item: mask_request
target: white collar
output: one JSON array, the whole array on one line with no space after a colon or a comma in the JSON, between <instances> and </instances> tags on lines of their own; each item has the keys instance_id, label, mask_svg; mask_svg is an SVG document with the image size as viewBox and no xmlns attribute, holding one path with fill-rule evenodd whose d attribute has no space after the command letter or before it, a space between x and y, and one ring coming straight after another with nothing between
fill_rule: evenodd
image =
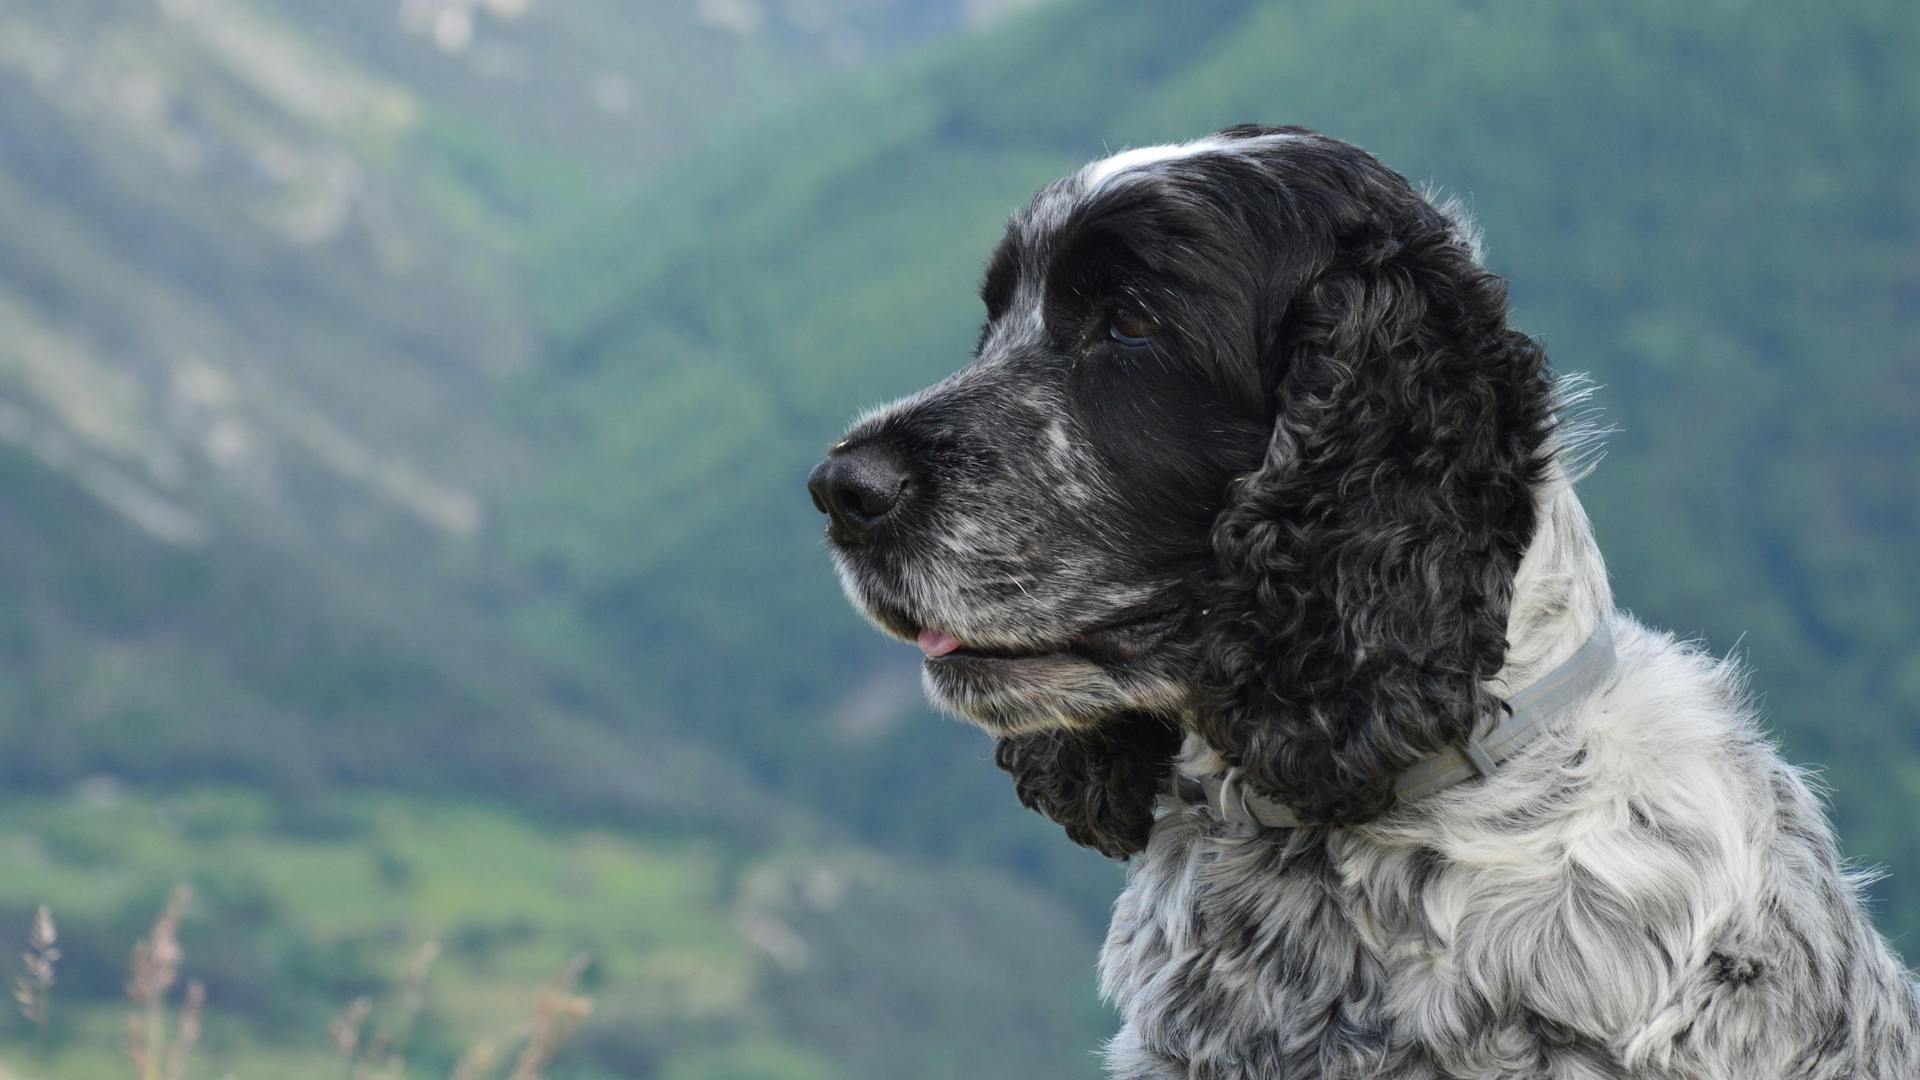
<instances>
[{"instance_id":1,"label":"white collar","mask_svg":"<svg viewBox=\"0 0 1920 1080\"><path fill-rule=\"evenodd\" d=\"M1447 749L1415 763L1397 778L1395 789L1399 803L1415 802L1468 779L1491 776L1501 763L1509 759L1547 730L1546 721L1599 687L1614 666L1616 656L1608 617L1601 615L1588 639L1566 660L1502 703L1503 719L1469 738L1463 746ZM1176 779L1173 795L1179 802L1204 802L1244 836L1265 829L1296 828L1303 823L1291 807L1247 790L1236 767L1222 773Z\"/></svg>"}]
</instances>

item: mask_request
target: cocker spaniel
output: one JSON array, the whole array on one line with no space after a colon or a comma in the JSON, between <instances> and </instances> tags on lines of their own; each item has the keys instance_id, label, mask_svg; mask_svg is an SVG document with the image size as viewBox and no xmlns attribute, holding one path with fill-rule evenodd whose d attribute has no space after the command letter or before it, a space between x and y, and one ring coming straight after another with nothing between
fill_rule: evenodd
<instances>
[{"instance_id":1,"label":"cocker spaniel","mask_svg":"<svg viewBox=\"0 0 1920 1080\"><path fill-rule=\"evenodd\" d=\"M1738 668L1619 613L1574 486L1583 442L1539 344L1508 325L1505 282L1483 267L1473 226L1359 149L1303 129L1241 126L1187 144L1121 152L1046 187L1009 224L984 277L985 322L971 363L938 384L860 419L809 479L846 592L882 630L921 647L930 698L991 732L1019 796L1081 843L1132 863L1101 958L1102 988L1125 1022L1106 1050L1111 1073L1127 1078L1920 1078L1920 1008L1911 976L1872 927L1817 799L1760 732Z\"/></svg>"}]
</instances>

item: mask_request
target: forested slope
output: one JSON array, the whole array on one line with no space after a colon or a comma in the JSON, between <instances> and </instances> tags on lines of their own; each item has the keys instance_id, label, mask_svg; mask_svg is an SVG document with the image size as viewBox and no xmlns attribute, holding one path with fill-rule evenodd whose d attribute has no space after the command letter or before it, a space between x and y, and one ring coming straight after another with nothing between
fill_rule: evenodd
<instances>
[{"instance_id":1,"label":"forested slope","mask_svg":"<svg viewBox=\"0 0 1920 1080\"><path fill-rule=\"evenodd\" d=\"M1094 938L1063 902L997 872L877 852L824 812L750 776L731 746L673 722L663 701L587 663L531 655L503 626L547 591L498 552L501 500L538 482L545 448L500 419L536 357L523 290L525 240L571 214L583 218L735 124L835 76L968 25L974 4L853 4L788 21L717 25L690 4L637 19L627 4L460 4L467 39L387 3L62 2L0 5L0 595L0 842L10 854L0 930L15 941L40 902L54 905L66 954L51 1034L52 1075L92 1076L119 1067L124 955L176 880L195 884L186 973L209 984L208 1068L256 1076L332 1075L327 1018L400 975L412 950L436 938L449 948L415 1064L446 1071L467 1042L524 1018L523 995L584 949L600 1008L565 1076L1056 1074L1076 1070L1104 1026L1082 977ZM974 938L1012 939L1015 927L1049 927L1021 988L990 987ZM0 1068L28 1067L33 1034L0 1021Z\"/></svg>"}]
</instances>

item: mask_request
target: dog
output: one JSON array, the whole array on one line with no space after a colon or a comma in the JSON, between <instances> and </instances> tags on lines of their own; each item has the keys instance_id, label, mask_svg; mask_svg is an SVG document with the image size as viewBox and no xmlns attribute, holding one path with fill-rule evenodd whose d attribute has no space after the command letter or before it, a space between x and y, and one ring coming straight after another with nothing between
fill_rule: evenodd
<instances>
[{"instance_id":1,"label":"dog","mask_svg":"<svg viewBox=\"0 0 1920 1080\"><path fill-rule=\"evenodd\" d=\"M984 276L985 320L971 363L937 384L860 418L808 479L845 592L882 631L920 646L931 701L989 731L1021 801L1063 825L1070 839L1131 864L1100 959L1101 988L1124 1022L1104 1051L1110 1075L1141 1080L1257 1078L1920 1078L1920 999L1911 975L1873 928L1817 798L1761 732L1739 668L1618 612L1576 487L1595 444L1579 381L1552 376L1541 345L1508 325L1505 281L1483 267L1477 231L1458 206L1423 194L1361 149L1301 128L1246 125L1183 144L1127 150L1044 187L1009 223Z\"/></svg>"}]
</instances>

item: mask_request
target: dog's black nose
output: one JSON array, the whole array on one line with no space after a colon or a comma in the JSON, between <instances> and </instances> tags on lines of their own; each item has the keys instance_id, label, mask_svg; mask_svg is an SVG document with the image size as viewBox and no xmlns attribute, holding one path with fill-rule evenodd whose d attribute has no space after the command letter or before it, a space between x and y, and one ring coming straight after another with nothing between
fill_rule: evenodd
<instances>
[{"instance_id":1,"label":"dog's black nose","mask_svg":"<svg viewBox=\"0 0 1920 1080\"><path fill-rule=\"evenodd\" d=\"M829 536L840 543L863 543L870 537L875 526L899 507L906 486L907 474L893 454L877 446L864 445L850 448L837 448L809 474L808 488L816 508L830 516Z\"/></svg>"}]
</instances>

